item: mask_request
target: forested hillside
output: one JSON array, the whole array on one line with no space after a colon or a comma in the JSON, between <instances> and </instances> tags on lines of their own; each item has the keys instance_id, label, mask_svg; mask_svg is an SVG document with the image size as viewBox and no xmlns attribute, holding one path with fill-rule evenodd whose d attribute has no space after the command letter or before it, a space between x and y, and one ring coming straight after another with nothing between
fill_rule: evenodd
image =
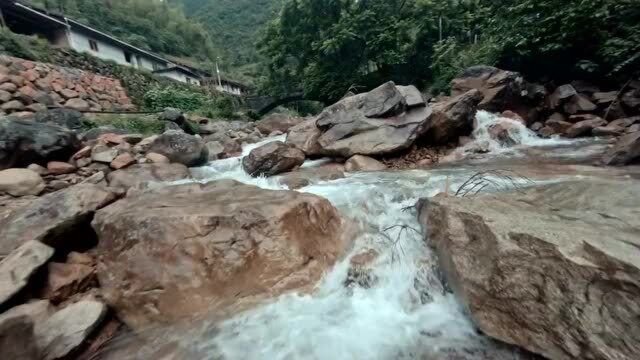
<instances>
[{"instance_id":1,"label":"forested hillside","mask_svg":"<svg viewBox=\"0 0 640 360\"><path fill-rule=\"evenodd\" d=\"M268 76L267 91L274 93L302 89L309 97L326 101L338 100L349 88L359 90L374 87L387 80L412 83L438 91L446 89L450 80L465 67L479 64L494 65L522 72L530 78L543 78L561 81L579 78L601 82L623 83L640 70L640 7L637 0L587 0L577 1L555 0L372 0L362 1L288 0L278 18L269 27L258 46L267 60Z\"/></svg>"},{"instance_id":2,"label":"forested hillside","mask_svg":"<svg viewBox=\"0 0 640 360\"><path fill-rule=\"evenodd\" d=\"M222 50L225 64L235 67L255 63L259 60L254 46L258 39L258 35L268 21L274 18L280 8L282 0L170 0L171 4L183 6L186 15L202 24L210 35L215 47Z\"/></svg>"},{"instance_id":3,"label":"forested hillside","mask_svg":"<svg viewBox=\"0 0 640 360\"><path fill-rule=\"evenodd\" d=\"M30 3L43 7L53 12L59 12L117 37L136 46L162 54L188 58L202 62L207 62L219 55L220 51L215 49L208 33L202 25L192 19L186 17L179 7L172 6L167 2L152 0L29 0Z\"/></svg>"}]
</instances>

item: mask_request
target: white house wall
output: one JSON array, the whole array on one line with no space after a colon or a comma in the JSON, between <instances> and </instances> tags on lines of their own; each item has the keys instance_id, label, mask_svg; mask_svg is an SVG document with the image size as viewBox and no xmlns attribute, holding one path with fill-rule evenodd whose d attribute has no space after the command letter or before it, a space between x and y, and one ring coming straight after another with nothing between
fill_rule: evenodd
<instances>
[{"instance_id":1,"label":"white house wall","mask_svg":"<svg viewBox=\"0 0 640 360\"><path fill-rule=\"evenodd\" d=\"M115 61L117 63L123 65L132 65L126 61L126 60L122 49L102 41L88 37L72 29L70 32L70 47L79 52L85 52L102 59ZM98 46L98 51L93 51L90 46L89 40L94 40Z\"/></svg>"},{"instance_id":2,"label":"white house wall","mask_svg":"<svg viewBox=\"0 0 640 360\"><path fill-rule=\"evenodd\" d=\"M191 83L195 84L196 85L201 85L200 80L194 77L189 76L181 72L175 71L176 70L172 71L159 73L156 75L167 77L180 82L187 83L187 79L191 79Z\"/></svg>"},{"instance_id":3,"label":"white house wall","mask_svg":"<svg viewBox=\"0 0 640 360\"><path fill-rule=\"evenodd\" d=\"M150 58L140 54L129 52L131 55L131 63L126 61L125 52L123 48L114 45L110 43L89 37L80 32L70 29L70 47L79 52L85 52L105 60L112 60L119 64L137 67L151 71L155 70L153 64L157 63L157 69L166 68L165 64L155 61ZM89 40L92 40L96 42L98 46L98 51L93 51L90 46ZM137 59L139 56L141 60L141 66L138 66Z\"/></svg>"}]
</instances>

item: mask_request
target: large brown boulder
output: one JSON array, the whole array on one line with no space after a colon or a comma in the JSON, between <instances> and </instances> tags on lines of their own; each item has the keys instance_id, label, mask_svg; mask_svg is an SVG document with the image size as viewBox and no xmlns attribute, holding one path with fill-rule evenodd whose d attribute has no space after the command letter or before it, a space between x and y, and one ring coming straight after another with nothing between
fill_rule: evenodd
<instances>
[{"instance_id":1,"label":"large brown boulder","mask_svg":"<svg viewBox=\"0 0 640 360\"><path fill-rule=\"evenodd\" d=\"M384 92L375 96L369 95L371 93L360 94L344 98L337 103L326 108L317 118L316 124L322 133L318 139L322 154L346 157L350 157L357 154L364 155L379 155L388 154L407 149L419 137L426 131L431 113L431 109L424 106L417 106L402 112L398 112L406 108L406 102L404 98L398 99L399 90L391 91L390 87L392 83L386 83L384 87ZM374 93L382 92L381 88L374 91ZM376 115L381 117L371 117Z\"/></svg>"},{"instance_id":2,"label":"large brown boulder","mask_svg":"<svg viewBox=\"0 0 640 360\"><path fill-rule=\"evenodd\" d=\"M312 286L343 252L347 244L342 235L344 224L337 211L328 201L317 196L290 191L276 191L266 190L229 180L200 184L187 184L158 189L122 200L98 212L93 222L93 226L99 237L98 251L99 255L98 276L107 301L115 310L119 318L136 331L148 325L162 323L169 324L201 314L211 312L214 316L224 316L239 310L256 301L268 299L288 291Z\"/></svg>"},{"instance_id":3,"label":"large brown boulder","mask_svg":"<svg viewBox=\"0 0 640 360\"><path fill-rule=\"evenodd\" d=\"M293 169L298 166L302 165L305 159L305 155L301 150L279 141L274 141L253 149L248 155L244 157L242 161L243 169L252 176L273 176Z\"/></svg>"},{"instance_id":4,"label":"large brown boulder","mask_svg":"<svg viewBox=\"0 0 640 360\"><path fill-rule=\"evenodd\" d=\"M299 124L302 120L301 118L288 115L284 114L272 114L267 117L256 122L256 127L263 135L268 135L276 131L280 132L285 133L291 128Z\"/></svg>"},{"instance_id":5,"label":"large brown boulder","mask_svg":"<svg viewBox=\"0 0 640 360\"><path fill-rule=\"evenodd\" d=\"M475 89L480 91L482 95L482 100L478 105L479 109L495 112L501 112L508 109L512 109L522 103L523 99L523 92L528 88L523 78L519 73L502 70L491 66L474 66L467 69L458 77L451 82L452 96L458 96Z\"/></svg>"},{"instance_id":6,"label":"large brown boulder","mask_svg":"<svg viewBox=\"0 0 640 360\"><path fill-rule=\"evenodd\" d=\"M382 118L396 115L403 112L407 105L405 98L393 82L388 82L368 92L364 98L363 110L366 117L371 118Z\"/></svg>"},{"instance_id":7,"label":"large brown boulder","mask_svg":"<svg viewBox=\"0 0 640 360\"><path fill-rule=\"evenodd\" d=\"M170 159L173 162L183 164L190 167L205 165L208 161L208 150L203 141L198 137L179 131L167 131L156 138L150 146L149 151L163 155Z\"/></svg>"},{"instance_id":8,"label":"large brown boulder","mask_svg":"<svg viewBox=\"0 0 640 360\"><path fill-rule=\"evenodd\" d=\"M286 143L295 147L303 151L307 156L320 155L322 150L318 140L322 133L322 132L316 125L316 119L312 118L304 121L290 128L286 138Z\"/></svg>"},{"instance_id":9,"label":"large brown boulder","mask_svg":"<svg viewBox=\"0 0 640 360\"><path fill-rule=\"evenodd\" d=\"M36 241L28 241L13 251L0 262L0 308L9 300L23 289L27 285L29 280L36 271L47 262L54 252L54 249L46 245Z\"/></svg>"},{"instance_id":10,"label":"large brown boulder","mask_svg":"<svg viewBox=\"0 0 640 360\"><path fill-rule=\"evenodd\" d=\"M67 161L80 147L80 142L72 131L60 126L7 117L0 120L0 170L15 167L25 167L33 163L45 165L48 161L57 160Z\"/></svg>"},{"instance_id":11,"label":"large brown boulder","mask_svg":"<svg viewBox=\"0 0 640 360\"><path fill-rule=\"evenodd\" d=\"M530 188L522 193L487 194L469 198L451 197L438 197L422 202L419 219L428 233L428 243L436 249L442 269L451 287L458 296L479 328L490 337L518 346L553 360L586 359L635 359L640 351L640 330L637 319L640 315L640 236L640 219L637 215L637 205L640 200L640 183L636 181L622 182L577 181Z\"/></svg>"},{"instance_id":12,"label":"large brown boulder","mask_svg":"<svg viewBox=\"0 0 640 360\"><path fill-rule=\"evenodd\" d=\"M30 195L39 195L45 188L45 182L39 174L29 169L13 168L12 169L0 170L0 193L6 193L12 196L18 197Z\"/></svg>"},{"instance_id":13,"label":"large brown boulder","mask_svg":"<svg viewBox=\"0 0 640 360\"><path fill-rule=\"evenodd\" d=\"M85 248L91 246L91 236L85 232L94 212L116 200L119 196L113 191L94 184L79 184L38 198L27 205L14 211L7 217L0 220L0 255L5 255L24 243L33 240L40 241L55 248Z\"/></svg>"},{"instance_id":14,"label":"large brown boulder","mask_svg":"<svg viewBox=\"0 0 640 360\"><path fill-rule=\"evenodd\" d=\"M470 134L472 130L476 112L477 106L483 98L482 93L478 90L474 89L460 95L450 98L445 99L432 105L432 113L424 137L430 144L444 144L457 139L461 136Z\"/></svg>"},{"instance_id":15,"label":"large brown boulder","mask_svg":"<svg viewBox=\"0 0 640 360\"><path fill-rule=\"evenodd\" d=\"M626 165L640 162L640 131L630 133L620 138L616 144L603 156L602 162L606 165Z\"/></svg>"}]
</instances>

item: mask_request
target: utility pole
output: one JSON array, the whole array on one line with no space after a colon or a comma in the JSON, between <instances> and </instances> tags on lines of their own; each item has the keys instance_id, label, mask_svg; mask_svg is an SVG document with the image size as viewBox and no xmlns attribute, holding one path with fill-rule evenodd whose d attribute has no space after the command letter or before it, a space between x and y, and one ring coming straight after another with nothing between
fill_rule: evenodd
<instances>
[{"instance_id":1,"label":"utility pole","mask_svg":"<svg viewBox=\"0 0 640 360\"><path fill-rule=\"evenodd\" d=\"M220 88L221 91L222 89L222 85L220 72L219 68L219 64L218 63L220 59L220 57L217 57L216 62L216 70L217 74L218 84Z\"/></svg>"},{"instance_id":2,"label":"utility pole","mask_svg":"<svg viewBox=\"0 0 640 360\"><path fill-rule=\"evenodd\" d=\"M443 39L443 20L441 15L439 18L439 41L442 41Z\"/></svg>"}]
</instances>

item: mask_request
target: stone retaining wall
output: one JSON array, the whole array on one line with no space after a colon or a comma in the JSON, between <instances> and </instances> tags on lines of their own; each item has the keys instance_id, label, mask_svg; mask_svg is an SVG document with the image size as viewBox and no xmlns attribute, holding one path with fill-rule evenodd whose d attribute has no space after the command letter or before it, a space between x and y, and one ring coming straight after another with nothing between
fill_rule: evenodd
<instances>
[{"instance_id":1,"label":"stone retaining wall","mask_svg":"<svg viewBox=\"0 0 640 360\"><path fill-rule=\"evenodd\" d=\"M45 63L36 62L8 56L0 56L0 115L10 114L25 115L46 109L51 106L72 108L81 111L132 111L136 109L119 80L78 69L68 68Z\"/></svg>"}]
</instances>

